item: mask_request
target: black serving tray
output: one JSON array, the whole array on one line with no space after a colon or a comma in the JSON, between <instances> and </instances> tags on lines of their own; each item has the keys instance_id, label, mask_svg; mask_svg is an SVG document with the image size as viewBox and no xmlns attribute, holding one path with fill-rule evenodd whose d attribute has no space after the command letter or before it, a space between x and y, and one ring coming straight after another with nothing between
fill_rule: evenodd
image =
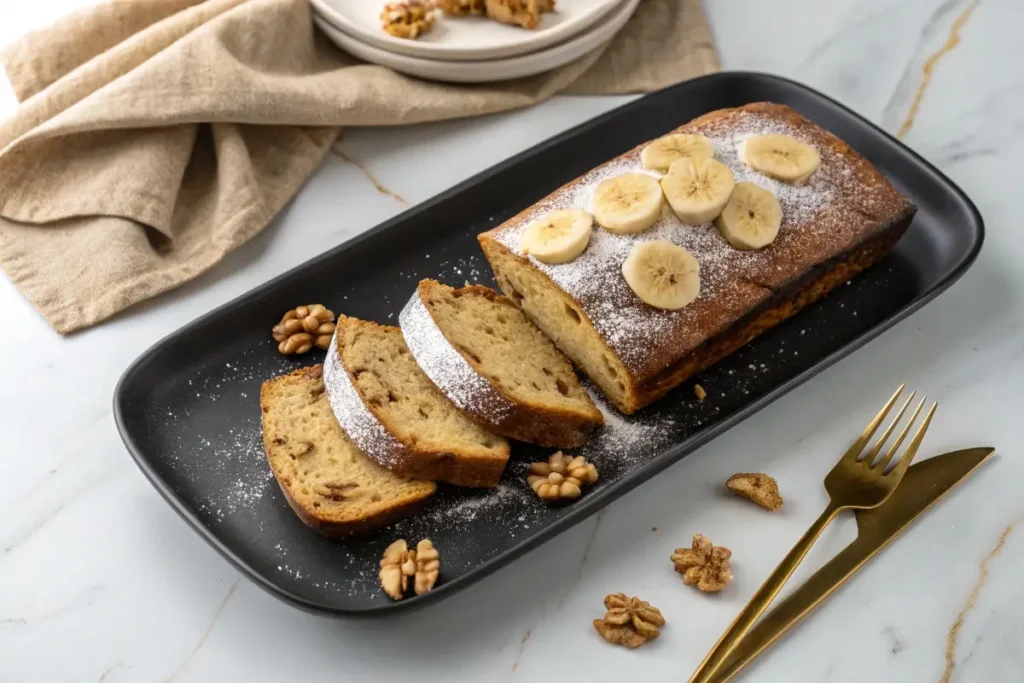
<instances>
[{"instance_id":1,"label":"black serving tray","mask_svg":"<svg viewBox=\"0 0 1024 683\"><path fill-rule=\"evenodd\" d=\"M891 136L828 97L789 80L757 73L721 73L686 82L639 99L525 151L211 312L156 344L127 369L115 390L113 414L129 453L162 496L197 532L251 580L283 600L309 610L334 615L359 615L395 612L439 601L508 563L590 515L862 345L942 292L971 265L983 242L983 220L970 200L943 174ZM320 350L298 359L279 356L268 330L282 312L299 303L320 302L346 314L392 324L420 278L433 277L457 286L466 280L493 283L475 238L592 167L705 112L759 101L783 102L839 136L878 167L920 207L915 220L894 251L875 266L696 378L712 391L706 401L696 403L688 384L588 445L585 453L598 464L602 479L577 503L551 510L530 494L524 482L527 463L548 453L517 443L501 489L493 493L443 487L420 515L361 539L332 542L305 527L292 513L272 478L262 452L258 398L261 381L323 358ZM429 536L442 552L442 581L427 595L392 603L380 589L375 570L384 547L399 536L414 542Z\"/></svg>"}]
</instances>

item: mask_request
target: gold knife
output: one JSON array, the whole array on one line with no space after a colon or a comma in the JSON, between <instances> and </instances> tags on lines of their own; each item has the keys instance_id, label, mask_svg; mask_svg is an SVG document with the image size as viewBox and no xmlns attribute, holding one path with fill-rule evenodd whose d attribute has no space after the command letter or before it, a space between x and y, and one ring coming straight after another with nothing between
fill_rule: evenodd
<instances>
[{"instance_id":1,"label":"gold knife","mask_svg":"<svg viewBox=\"0 0 1024 683\"><path fill-rule=\"evenodd\" d=\"M716 681L726 683L756 657L829 596L868 560L894 540L912 521L969 475L994 452L994 448L985 447L961 450L929 458L912 465L888 501L876 508L856 512L858 537L757 623L747 634L724 664Z\"/></svg>"}]
</instances>

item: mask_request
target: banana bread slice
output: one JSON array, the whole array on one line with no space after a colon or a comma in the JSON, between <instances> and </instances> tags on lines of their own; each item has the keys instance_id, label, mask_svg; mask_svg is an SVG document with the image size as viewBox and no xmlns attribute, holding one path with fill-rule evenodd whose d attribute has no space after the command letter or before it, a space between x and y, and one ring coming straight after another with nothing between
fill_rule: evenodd
<instances>
[{"instance_id":1,"label":"banana bread slice","mask_svg":"<svg viewBox=\"0 0 1024 683\"><path fill-rule=\"evenodd\" d=\"M509 445L506 439L488 431L465 415L441 393L417 364L410 352L399 329L340 315L324 367L325 385L332 409L339 422L357 445L380 464L399 475L476 487L496 487L509 456Z\"/></svg>"},{"instance_id":2,"label":"banana bread slice","mask_svg":"<svg viewBox=\"0 0 1024 683\"><path fill-rule=\"evenodd\" d=\"M429 481L413 481L396 475L376 463L360 451L335 420L324 389L321 366L315 365L263 382L260 399L265 450L272 470L288 503L304 523L328 536L348 536L370 531L412 514L436 491L436 484Z\"/></svg>"},{"instance_id":3,"label":"banana bread slice","mask_svg":"<svg viewBox=\"0 0 1024 683\"><path fill-rule=\"evenodd\" d=\"M456 289L428 279L422 281L400 316L400 325L407 344L418 364L439 389L460 409L496 433L512 438L554 448L574 448L584 445L590 432L603 425L603 418L581 385L570 363L514 303L487 287L471 285Z\"/></svg>"}]
</instances>

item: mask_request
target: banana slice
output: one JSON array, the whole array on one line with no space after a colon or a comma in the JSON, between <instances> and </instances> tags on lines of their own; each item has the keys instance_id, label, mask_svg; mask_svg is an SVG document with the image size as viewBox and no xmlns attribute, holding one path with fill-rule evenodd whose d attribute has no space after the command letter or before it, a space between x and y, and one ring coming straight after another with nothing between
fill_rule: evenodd
<instances>
[{"instance_id":1,"label":"banana slice","mask_svg":"<svg viewBox=\"0 0 1024 683\"><path fill-rule=\"evenodd\" d=\"M713 158L715 151L713 143L703 135L695 134L670 134L655 140L641 150L641 162L645 168L663 173L667 172L673 162L683 157L692 157Z\"/></svg>"},{"instance_id":2,"label":"banana slice","mask_svg":"<svg viewBox=\"0 0 1024 683\"><path fill-rule=\"evenodd\" d=\"M761 249L774 241L780 228L782 217L782 208L777 198L769 191L751 182L741 182L736 185L724 210L715 222L722 236L736 249L751 250Z\"/></svg>"},{"instance_id":3,"label":"banana slice","mask_svg":"<svg viewBox=\"0 0 1024 683\"><path fill-rule=\"evenodd\" d=\"M520 248L522 252L533 256L544 263L553 264L562 264L573 260L585 250L589 242L593 220L591 214L581 209L559 209L547 213L531 222L524 230L520 238Z\"/></svg>"},{"instance_id":4,"label":"banana slice","mask_svg":"<svg viewBox=\"0 0 1024 683\"><path fill-rule=\"evenodd\" d=\"M754 135L743 141L739 150L740 159L753 169L778 180L800 186L819 168L821 161L818 151L813 147L786 135L771 134L773 135Z\"/></svg>"},{"instance_id":5,"label":"banana slice","mask_svg":"<svg viewBox=\"0 0 1024 683\"><path fill-rule=\"evenodd\" d=\"M662 192L657 179L649 175L641 173L627 173L603 180L596 188L591 208L596 222L606 229L617 234L630 234L644 231L653 225L660 217L662 205Z\"/></svg>"},{"instance_id":6,"label":"banana slice","mask_svg":"<svg viewBox=\"0 0 1024 683\"><path fill-rule=\"evenodd\" d=\"M698 296L700 289L699 263L685 248L667 241L646 241L635 244L622 266L622 273L628 285L641 300L654 307L669 310L676 310L685 307Z\"/></svg>"},{"instance_id":7,"label":"banana slice","mask_svg":"<svg viewBox=\"0 0 1024 683\"><path fill-rule=\"evenodd\" d=\"M710 221L719 215L726 204L733 189L735 182L732 172L726 165L712 158L694 157L685 157L672 163L667 174L661 180L661 186L671 207L681 221L691 224L702 224Z\"/></svg>"}]
</instances>

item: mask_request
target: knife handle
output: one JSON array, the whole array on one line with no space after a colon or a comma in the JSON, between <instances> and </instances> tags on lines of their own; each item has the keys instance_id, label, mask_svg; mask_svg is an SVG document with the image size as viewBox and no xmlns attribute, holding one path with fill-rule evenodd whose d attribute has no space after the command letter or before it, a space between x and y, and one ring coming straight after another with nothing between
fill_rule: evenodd
<instances>
[{"instance_id":1,"label":"knife handle","mask_svg":"<svg viewBox=\"0 0 1024 683\"><path fill-rule=\"evenodd\" d=\"M830 566L824 567L807 580L795 593L786 598L756 624L720 667L716 683L727 683L753 660L785 634L797 623L814 610L834 592L871 557L873 553L846 565L845 571L829 571ZM852 546L846 550L841 551L840 555L855 552ZM842 566L844 562L837 562L834 566ZM806 596L815 596L811 599L802 599Z\"/></svg>"}]
</instances>

